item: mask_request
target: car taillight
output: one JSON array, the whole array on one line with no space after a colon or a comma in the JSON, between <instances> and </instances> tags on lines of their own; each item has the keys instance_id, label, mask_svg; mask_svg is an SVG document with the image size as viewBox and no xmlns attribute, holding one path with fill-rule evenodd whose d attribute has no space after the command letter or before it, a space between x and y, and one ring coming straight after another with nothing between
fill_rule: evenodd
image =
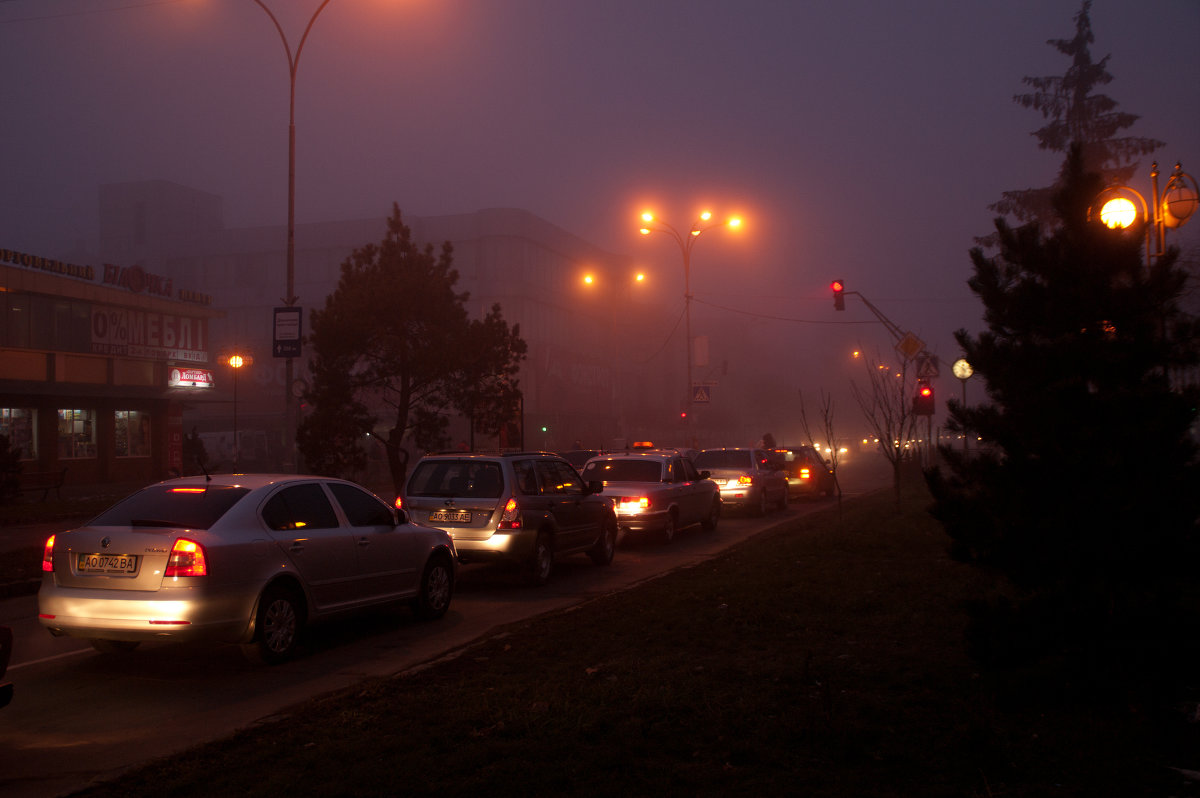
<instances>
[{"instance_id":1,"label":"car taillight","mask_svg":"<svg viewBox=\"0 0 1200 798\"><path fill-rule=\"evenodd\" d=\"M651 503L649 497L620 497L618 500L618 507L622 512L631 513L643 512L649 510Z\"/></svg>"},{"instance_id":2,"label":"car taillight","mask_svg":"<svg viewBox=\"0 0 1200 798\"><path fill-rule=\"evenodd\" d=\"M205 551L202 545L194 541L181 538L176 540L171 553L164 573L164 577L194 577L207 575L207 567Z\"/></svg>"},{"instance_id":3,"label":"car taillight","mask_svg":"<svg viewBox=\"0 0 1200 798\"><path fill-rule=\"evenodd\" d=\"M55 541L55 536L51 535L46 541L44 545L44 550L42 564L42 572L53 572L53 553Z\"/></svg>"},{"instance_id":4,"label":"car taillight","mask_svg":"<svg viewBox=\"0 0 1200 798\"><path fill-rule=\"evenodd\" d=\"M811 476L810 469L806 467L799 469L799 478L803 480L808 480Z\"/></svg>"},{"instance_id":5,"label":"car taillight","mask_svg":"<svg viewBox=\"0 0 1200 798\"><path fill-rule=\"evenodd\" d=\"M746 475L740 475L737 480L739 485L748 485L753 484L753 477Z\"/></svg>"},{"instance_id":6,"label":"car taillight","mask_svg":"<svg viewBox=\"0 0 1200 798\"><path fill-rule=\"evenodd\" d=\"M499 524L499 528L506 529L519 529L521 525L519 507L515 498L510 498L504 508Z\"/></svg>"},{"instance_id":7,"label":"car taillight","mask_svg":"<svg viewBox=\"0 0 1200 798\"><path fill-rule=\"evenodd\" d=\"M402 510L404 509L403 504L403 500L401 496L397 496L394 502L394 508Z\"/></svg>"}]
</instances>

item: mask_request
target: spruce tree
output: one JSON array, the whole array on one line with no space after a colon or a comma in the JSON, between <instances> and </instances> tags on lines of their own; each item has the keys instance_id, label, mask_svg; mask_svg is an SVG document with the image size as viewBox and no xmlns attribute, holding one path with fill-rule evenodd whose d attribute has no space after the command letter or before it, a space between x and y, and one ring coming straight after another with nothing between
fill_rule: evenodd
<instances>
[{"instance_id":1,"label":"spruce tree","mask_svg":"<svg viewBox=\"0 0 1200 798\"><path fill-rule=\"evenodd\" d=\"M1197 417L1195 392L1171 387L1171 371L1197 362L1197 325L1178 306L1186 281L1173 248L1146 268L1139 233L1117 233L1088 220L1088 206L1104 183L1096 173L1085 173L1081 146L1071 149L1054 205L1058 226L1047 233L1033 223L1016 229L997 219L998 255L989 258L979 247L970 252L975 272L968 284L984 305L987 330L976 336L960 329L955 336L986 388L991 403L970 407L950 401L951 428L983 439L975 456L944 448L945 466L926 473L935 501L931 513L945 525L954 557L993 572L1000 580L997 595L974 606L970 638L973 654L986 665L1031 667L1059 677L1054 683L1120 693L1174 687L1197 672L1200 629L1197 624L1197 520L1200 515L1200 471L1191 428Z\"/></svg>"},{"instance_id":2,"label":"spruce tree","mask_svg":"<svg viewBox=\"0 0 1200 798\"><path fill-rule=\"evenodd\" d=\"M1138 115L1117 111L1117 101L1096 90L1114 79L1107 68L1110 55L1093 62L1089 46L1095 42L1090 19L1091 0L1085 0L1075 18L1075 33L1071 39L1051 39L1047 43L1072 60L1071 64L1062 76L1024 77L1023 82L1033 90L1013 96L1014 102L1039 112L1047 123L1031 134L1037 139L1039 149L1066 154L1072 143L1080 144L1084 169L1099 173L1107 181L1127 185L1137 167L1139 157L1155 152L1164 143L1150 138L1118 135L1138 121ZM1031 222L1052 223L1054 217L1053 198L1058 188L1052 186L1003 192L1001 200L990 206L991 210L1022 223ZM989 246L996 242L994 234L979 240Z\"/></svg>"}]
</instances>

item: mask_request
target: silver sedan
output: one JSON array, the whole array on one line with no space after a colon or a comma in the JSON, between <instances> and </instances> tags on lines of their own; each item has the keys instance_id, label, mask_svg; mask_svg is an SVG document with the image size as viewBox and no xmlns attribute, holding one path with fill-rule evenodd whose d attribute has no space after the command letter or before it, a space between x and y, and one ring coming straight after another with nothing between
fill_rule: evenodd
<instances>
[{"instance_id":1,"label":"silver sedan","mask_svg":"<svg viewBox=\"0 0 1200 798\"><path fill-rule=\"evenodd\" d=\"M43 581L38 596L39 622L53 634L86 638L100 651L126 650L152 639L209 639L240 643L249 658L273 664L294 655L306 624L362 608L407 601L421 619L439 618L448 610L456 574L456 557L452 540L444 531L414 524L366 489L348 481L312 476L254 474L183 478L150 485L114 505L84 526L50 537L45 544Z\"/></svg>"}]
</instances>

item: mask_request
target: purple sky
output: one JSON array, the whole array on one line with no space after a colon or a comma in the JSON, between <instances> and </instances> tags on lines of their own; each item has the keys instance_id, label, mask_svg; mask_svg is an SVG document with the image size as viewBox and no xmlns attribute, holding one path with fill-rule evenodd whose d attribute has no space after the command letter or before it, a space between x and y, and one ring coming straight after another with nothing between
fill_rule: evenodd
<instances>
[{"instance_id":1,"label":"purple sky","mask_svg":"<svg viewBox=\"0 0 1200 798\"><path fill-rule=\"evenodd\" d=\"M681 228L704 206L745 216L745 232L735 237L714 231L696 244L691 285L698 301L765 315L763 334L889 349L891 339L877 326L838 324L872 318L857 301L835 316L827 285L840 276L947 361L957 356L952 330L978 327L982 309L966 287L973 237L991 231L990 205L1003 191L1048 184L1062 157L1039 151L1031 134L1042 117L1013 103L1023 76L1062 75L1069 61L1045 42L1072 36L1079 0L745 0L332 0L319 17L302 52L297 83L297 219L302 222L385 216L394 200L407 215L426 216L498 207L522 207L643 266L681 292L680 256L665 237L639 238L637 215L647 205ZM4 108L0 246L52 256L95 242L98 184L163 178L223 196L229 227L285 222L288 70L283 45L267 15L250 0L0 0L0 83ZM1168 142L1156 156L1167 172L1176 160L1200 175L1200 3L1196 0L1094 0L1095 59L1111 53L1109 95L1140 120L1130 132ZM318 0L269 0L295 49ZM1200 222L1179 237L1195 251ZM1149 158L1139 179L1149 186Z\"/></svg>"}]
</instances>

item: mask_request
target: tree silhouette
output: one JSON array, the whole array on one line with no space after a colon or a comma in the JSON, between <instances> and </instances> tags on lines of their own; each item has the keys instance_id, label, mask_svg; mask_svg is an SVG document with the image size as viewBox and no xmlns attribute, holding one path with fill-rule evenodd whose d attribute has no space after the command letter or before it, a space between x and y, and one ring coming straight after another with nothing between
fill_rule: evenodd
<instances>
[{"instance_id":1,"label":"tree silhouette","mask_svg":"<svg viewBox=\"0 0 1200 798\"><path fill-rule=\"evenodd\" d=\"M454 290L458 279L448 241L435 256L433 245L417 246L395 205L383 241L356 249L342 265L340 281L322 309L313 313L311 334L313 382L305 398L316 407L301 423L296 440L312 471L343 476L365 465L364 439L381 423L385 430L375 438L384 445L396 496L401 493L407 473L409 443L420 451L446 447L450 413L473 414L490 425L519 401L516 374L526 349L517 328L506 325L496 304L483 320L470 321L465 306L469 294Z\"/></svg>"},{"instance_id":2,"label":"tree silhouette","mask_svg":"<svg viewBox=\"0 0 1200 798\"><path fill-rule=\"evenodd\" d=\"M1093 62L1089 47L1095 42L1090 20L1091 0L1085 0L1075 17L1076 29L1072 39L1049 39L1049 44L1071 59L1071 65L1063 76L1026 77L1022 80L1033 91L1013 96L1016 103L1041 113L1047 124L1033 132L1041 149L1065 154L1073 143L1080 144L1084 170L1101 174L1105 182L1127 184L1137 168L1139 156L1150 154L1163 146L1163 142L1149 138L1117 135L1137 122L1138 115L1116 111L1117 103L1107 95L1096 93L1096 88L1112 82L1112 76L1107 69L1110 55ZM988 208L1018 222L1054 223L1053 197L1057 190L1056 186L1002 192L1002 199ZM978 240L981 244L992 246L998 242L993 234Z\"/></svg>"},{"instance_id":3,"label":"tree silhouette","mask_svg":"<svg viewBox=\"0 0 1200 798\"><path fill-rule=\"evenodd\" d=\"M954 557L993 572L1000 580L997 595L974 606L970 633L973 654L987 665L1045 668L1057 662L1059 683L1118 693L1166 691L1193 676L1200 661L1200 627L1196 613L1197 521L1200 516L1200 467L1190 429L1197 419L1195 393L1171 387L1170 369L1196 363L1200 328L1178 305L1186 281L1173 248L1146 268L1139 234L1111 231L1087 219L1087 206L1104 184L1100 175L1084 172L1082 147L1072 148L1055 205L1058 226L1047 235L1034 223L1014 229L998 219L999 255L988 258L979 247L970 252L975 272L968 284L984 304L987 330L974 337L962 329L955 335L968 360L983 379L992 403L968 408L951 399L949 429L980 436L982 449L970 456L945 446L940 452L947 466L926 472L935 503L932 512L949 532Z\"/></svg>"}]
</instances>

